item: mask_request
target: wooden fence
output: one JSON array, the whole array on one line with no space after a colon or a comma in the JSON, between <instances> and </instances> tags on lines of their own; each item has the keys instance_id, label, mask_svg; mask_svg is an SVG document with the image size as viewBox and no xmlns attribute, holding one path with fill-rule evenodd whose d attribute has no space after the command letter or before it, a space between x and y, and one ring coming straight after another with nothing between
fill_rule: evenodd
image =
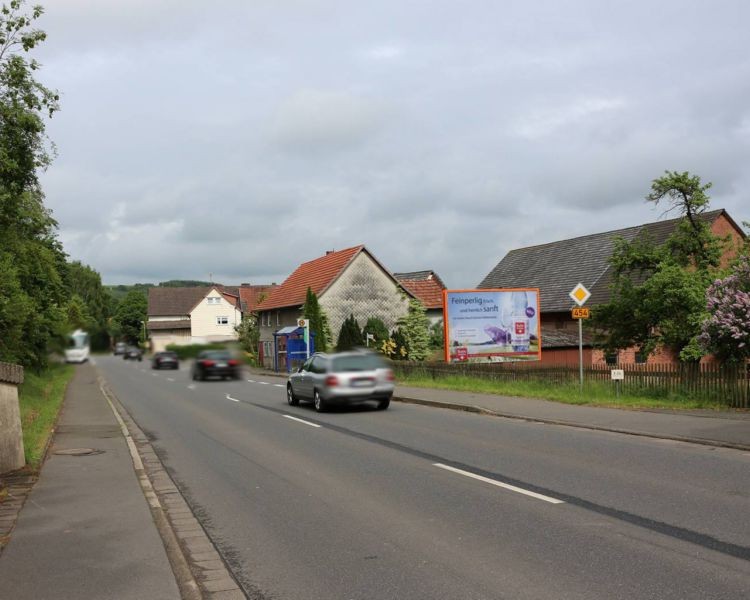
<instances>
[{"instance_id":1,"label":"wooden fence","mask_svg":"<svg viewBox=\"0 0 750 600\"><path fill-rule=\"evenodd\" d=\"M596 365L584 367L584 382L611 382L611 369L622 369L624 373L621 389L623 393L644 393L658 395L681 395L691 398L715 401L737 408L750 408L750 375L747 365L689 364L624 364L620 365ZM577 364L553 366L532 362L482 363L424 363L400 361L393 361L393 368L397 375L421 375L435 379L450 376L461 376L500 381L523 381L575 385L579 380L579 368Z\"/></svg>"}]
</instances>

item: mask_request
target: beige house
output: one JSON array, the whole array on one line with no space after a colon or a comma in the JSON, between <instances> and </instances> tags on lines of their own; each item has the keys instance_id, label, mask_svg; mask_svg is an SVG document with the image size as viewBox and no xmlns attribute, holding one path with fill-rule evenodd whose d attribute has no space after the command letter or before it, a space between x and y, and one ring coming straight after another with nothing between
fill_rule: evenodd
<instances>
[{"instance_id":1,"label":"beige house","mask_svg":"<svg viewBox=\"0 0 750 600\"><path fill-rule=\"evenodd\" d=\"M338 251L329 251L325 255L301 265L258 306L260 329L260 355L265 366L273 368L274 342L274 333L283 327L294 326L301 315L308 287L315 293L322 309L327 316L334 344L344 321L352 313L362 327L370 317L379 317L391 331L395 328L397 320L407 312L409 298L413 297L375 257L362 245ZM286 351L281 347L280 354Z\"/></svg>"},{"instance_id":2,"label":"beige house","mask_svg":"<svg viewBox=\"0 0 750 600\"><path fill-rule=\"evenodd\" d=\"M147 327L150 335L153 352L164 350L168 344L182 345L232 341L237 339L236 326L240 324L242 317L239 297L218 286L212 287L149 287Z\"/></svg>"}]
</instances>

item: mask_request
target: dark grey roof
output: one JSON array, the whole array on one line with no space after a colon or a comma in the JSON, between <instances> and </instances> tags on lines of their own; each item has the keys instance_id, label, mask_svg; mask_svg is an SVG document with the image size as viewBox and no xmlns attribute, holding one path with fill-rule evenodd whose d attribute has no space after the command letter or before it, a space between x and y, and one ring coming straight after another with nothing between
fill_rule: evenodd
<instances>
[{"instance_id":1,"label":"dark grey roof","mask_svg":"<svg viewBox=\"0 0 750 600\"><path fill-rule=\"evenodd\" d=\"M663 244L682 219L672 219L514 250L510 251L482 281L479 285L479 289L490 288L530 287L540 289L541 312L565 312L575 305L568 294L580 281L592 294L586 305L591 306L607 302L610 298L611 270L608 262L613 252L615 240L620 237L630 242L639 235L647 235L657 244ZM701 214L700 218L712 224L724 211L720 209Z\"/></svg>"},{"instance_id":2,"label":"dark grey roof","mask_svg":"<svg viewBox=\"0 0 750 600\"><path fill-rule=\"evenodd\" d=\"M208 295L213 287L153 287L149 289L148 300L148 316L187 316L200 301Z\"/></svg>"},{"instance_id":3,"label":"dark grey roof","mask_svg":"<svg viewBox=\"0 0 750 600\"><path fill-rule=\"evenodd\" d=\"M578 331L557 329L553 326L548 326L542 325L541 331L542 345L542 349L569 348L578 348L579 344ZM583 335L583 347L591 347L593 342L590 332L584 330Z\"/></svg>"},{"instance_id":4,"label":"dark grey roof","mask_svg":"<svg viewBox=\"0 0 750 600\"><path fill-rule=\"evenodd\" d=\"M405 280L418 281L425 280L429 279L432 274L433 276L433 271L429 270L423 270L425 271L420 271L400 273L393 273L394 277L399 280Z\"/></svg>"},{"instance_id":5,"label":"dark grey roof","mask_svg":"<svg viewBox=\"0 0 750 600\"><path fill-rule=\"evenodd\" d=\"M404 281L424 281L434 279L439 282L440 285L444 290L446 287L444 283L434 270L424 270L422 271L407 272L397 273L393 273L393 275L399 282Z\"/></svg>"},{"instance_id":6,"label":"dark grey roof","mask_svg":"<svg viewBox=\"0 0 750 600\"><path fill-rule=\"evenodd\" d=\"M158 321L149 321L146 327L150 330L166 330L187 329L191 329L191 323L190 319L179 319L181 320Z\"/></svg>"}]
</instances>

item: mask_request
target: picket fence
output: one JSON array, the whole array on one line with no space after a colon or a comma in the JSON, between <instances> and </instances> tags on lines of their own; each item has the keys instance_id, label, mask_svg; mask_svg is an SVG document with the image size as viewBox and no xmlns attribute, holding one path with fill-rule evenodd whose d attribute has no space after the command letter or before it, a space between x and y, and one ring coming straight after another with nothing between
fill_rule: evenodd
<instances>
[{"instance_id":1,"label":"picket fence","mask_svg":"<svg viewBox=\"0 0 750 600\"><path fill-rule=\"evenodd\" d=\"M657 395L680 395L689 398L716 401L734 408L750 408L750 374L748 365L690 364L622 364L618 365L592 365L584 368L584 382L611 382L611 369L623 369L625 379L620 383L622 393L645 393ZM393 367L396 375L420 375L436 379L451 376L461 376L500 381L523 381L575 385L579 380L579 368L577 364L555 365L545 365L533 362L479 363L448 363L393 361Z\"/></svg>"}]
</instances>

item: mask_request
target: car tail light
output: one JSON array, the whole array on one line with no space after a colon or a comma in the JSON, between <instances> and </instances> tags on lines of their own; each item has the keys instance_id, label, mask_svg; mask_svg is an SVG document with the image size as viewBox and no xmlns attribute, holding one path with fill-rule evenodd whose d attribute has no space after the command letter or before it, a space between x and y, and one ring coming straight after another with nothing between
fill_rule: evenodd
<instances>
[{"instance_id":1,"label":"car tail light","mask_svg":"<svg viewBox=\"0 0 750 600\"><path fill-rule=\"evenodd\" d=\"M205 367L209 367L214 366L215 362L212 360L203 360L201 364Z\"/></svg>"},{"instance_id":2,"label":"car tail light","mask_svg":"<svg viewBox=\"0 0 750 600\"><path fill-rule=\"evenodd\" d=\"M386 380L391 382L395 381L395 376L392 370L388 370L386 373Z\"/></svg>"},{"instance_id":3,"label":"car tail light","mask_svg":"<svg viewBox=\"0 0 750 600\"><path fill-rule=\"evenodd\" d=\"M228 361L228 365L231 366L236 366L239 364L238 360L232 359Z\"/></svg>"},{"instance_id":4,"label":"car tail light","mask_svg":"<svg viewBox=\"0 0 750 600\"><path fill-rule=\"evenodd\" d=\"M334 387L339 385L339 382L337 377L332 375L325 378L325 385L329 387Z\"/></svg>"}]
</instances>

